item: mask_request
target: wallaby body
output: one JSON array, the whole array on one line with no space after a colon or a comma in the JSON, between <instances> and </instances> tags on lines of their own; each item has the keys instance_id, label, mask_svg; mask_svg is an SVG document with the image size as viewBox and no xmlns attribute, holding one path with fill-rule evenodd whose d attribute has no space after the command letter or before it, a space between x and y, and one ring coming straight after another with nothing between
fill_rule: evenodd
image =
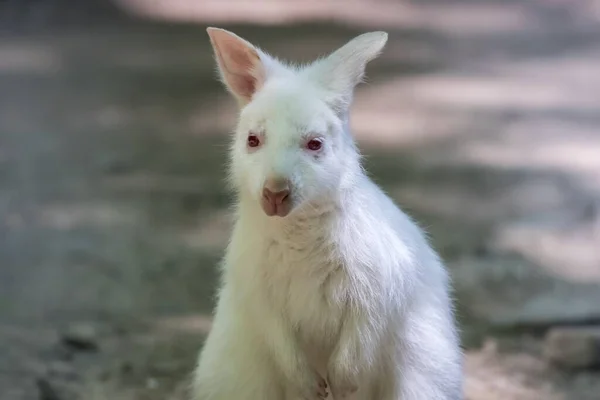
<instances>
[{"instance_id":1,"label":"wallaby body","mask_svg":"<svg viewBox=\"0 0 600 400\"><path fill-rule=\"evenodd\" d=\"M462 357L452 311L447 273L422 232L363 171L355 144L348 130L348 112L354 87L363 75L366 64L382 50L388 35L378 32L361 35L326 58L303 68L288 67L230 32L209 27L209 33L224 82L243 108L231 149L230 180L237 193L236 222L223 263L222 280L213 326L200 355L194 382L194 400L291 400L332 398L366 400L462 400Z\"/></svg>"}]
</instances>

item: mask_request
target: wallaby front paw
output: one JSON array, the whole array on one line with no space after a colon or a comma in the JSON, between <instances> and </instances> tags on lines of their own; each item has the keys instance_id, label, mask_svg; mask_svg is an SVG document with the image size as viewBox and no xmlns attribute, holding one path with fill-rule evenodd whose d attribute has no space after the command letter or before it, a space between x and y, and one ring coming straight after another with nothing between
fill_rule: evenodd
<instances>
[{"instance_id":1,"label":"wallaby front paw","mask_svg":"<svg viewBox=\"0 0 600 400\"><path fill-rule=\"evenodd\" d=\"M327 383L325 379L319 376L317 380L317 397L320 399L326 399L328 396L328 387Z\"/></svg>"},{"instance_id":2,"label":"wallaby front paw","mask_svg":"<svg viewBox=\"0 0 600 400\"><path fill-rule=\"evenodd\" d=\"M307 400L322 400L327 398L329 394L329 388L326 380L317 373L313 373L311 376L307 376L303 379L301 379L304 383L300 389L302 394L302 397Z\"/></svg>"}]
</instances>

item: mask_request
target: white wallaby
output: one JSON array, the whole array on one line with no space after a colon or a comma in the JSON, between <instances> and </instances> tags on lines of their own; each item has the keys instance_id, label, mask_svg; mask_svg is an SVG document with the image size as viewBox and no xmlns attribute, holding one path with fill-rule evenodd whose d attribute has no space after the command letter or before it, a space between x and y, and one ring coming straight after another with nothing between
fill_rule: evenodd
<instances>
[{"instance_id":1,"label":"white wallaby","mask_svg":"<svg viewBox=\"0 0 600 400\"><path fill-rule=\"evenodd\" d=\"M279 61L231 32L215 28L207 28L223 82L237 100L241 109L230 152L230 182L237 194L235 227L222 265L222 282L212 328L201 353L194 377L194 400L294 400L298 399L419 400L462 400L462 355L454 319L447 272L419 227L366 175L360 164L360 156L348 126L348 115L355 85L362 79L366 64L380 53L388 38L384 31L362 34L331 54L306 66L291 66Z\"/></svg>"}]
</instances>

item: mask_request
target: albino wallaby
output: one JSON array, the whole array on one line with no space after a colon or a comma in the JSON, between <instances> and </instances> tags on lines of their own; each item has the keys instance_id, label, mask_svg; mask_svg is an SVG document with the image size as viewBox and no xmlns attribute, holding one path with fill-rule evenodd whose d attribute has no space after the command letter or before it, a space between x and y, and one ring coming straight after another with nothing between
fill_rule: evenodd
<instances>
[{"instance_id":1,"label":"albino wallaby","mask_svg":"<svg viewBox=\"0 0 600 400\"><path fill-rule=\"evenodd\" d=\"M288 400L303 399L416 400L462 400L462 355L454 319L447 272L418 226L365 174L355 142L349 132L348 115L355 85L361 80L367 63L378 55L387 41L387 33L373 32L360 35L330 55L306 66L290 66L276 59L231 32L215 28L207 28L223 82L237 100L241 109L230 151L230 182L236 193L235 224L222 266L222 281L212 329L201 352L194 379L194 400Z\"/></svg>"}]
</instances>

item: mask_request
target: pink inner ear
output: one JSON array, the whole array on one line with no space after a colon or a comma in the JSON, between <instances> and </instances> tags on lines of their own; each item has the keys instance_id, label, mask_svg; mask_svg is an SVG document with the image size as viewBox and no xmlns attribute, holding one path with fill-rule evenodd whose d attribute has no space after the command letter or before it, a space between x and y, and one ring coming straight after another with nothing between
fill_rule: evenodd
<instances>
[{"instance_id":1,"label":"pink inner ear","mask_svg":"<svg viewBox=\"0 0 600 400\"><path fill-rule=\"evenodd\" d=\"M261 60L256 50L237 38L233 37L226 33L217 31L211 35L213 39L223 74L227 84L236 95L242 97L247 100L251 99L253 95L259 87L260 83L263 79L263 74Z\"/></svg>"},{"instance_id":2,"label":"pink inner ear","mask_svg":"<svg viewBox=\"0 0 600 400\"><path fill-rule=\"evenodd\" d=\"M245 48L243 52L235 52L231 54L231 62L236 67L237 71L228 70L227 72L232 75L230 84L239 95L250 99L257 89L258 80L254 75L256 72L256 64L260 62L258 55L255 52Z\"/></svg>"}]
</instances>

